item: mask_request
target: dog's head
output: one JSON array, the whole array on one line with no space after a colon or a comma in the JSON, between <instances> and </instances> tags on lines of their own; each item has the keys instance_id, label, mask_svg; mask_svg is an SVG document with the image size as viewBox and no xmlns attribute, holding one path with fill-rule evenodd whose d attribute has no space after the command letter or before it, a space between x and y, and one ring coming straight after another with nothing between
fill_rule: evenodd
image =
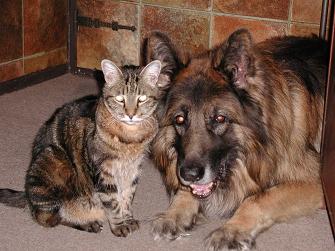
<instances>
[{"instance_id":1,"label":"dog's head","mask_svg":"<svg viewBox=\"0 0 335 251\"><path fill-rule=\"evenodd\" d=\"M253 43L249 32L245 30L238 30L229 37L227 41L215 48L202 54L184 61L179 58L168 39L164 35L157 33L153 34L147 41L147 56L149 60L159 59L163 63L162 72L162 84L171 83L161 121L161 130L154 144L154 156L163 166L164 154L169 158L171 157L171 149L176 152L176 169L168 172L175 172L182 185L190 187L195 196L201 198L208 197L217 187L227 185L229 178L235 167L245 161L245 155L249 148L257 148L256 144L266 140L266 133L262 121L262 112L257 103L249 94L252 86L249 82L255 77L255 61L252 49ZM161 169L172 168L165 164Z\"/></svg>"}]
</instances>

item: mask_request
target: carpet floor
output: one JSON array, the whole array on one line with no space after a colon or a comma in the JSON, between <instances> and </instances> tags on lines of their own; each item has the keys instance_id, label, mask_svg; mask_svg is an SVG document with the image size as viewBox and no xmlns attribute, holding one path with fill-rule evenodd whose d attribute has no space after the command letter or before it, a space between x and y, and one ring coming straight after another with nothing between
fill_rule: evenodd
<instances>
[{"instance_id":1,"label":"carpet floor","mask_svg":"<svg viewBox=\"0 0 335 251\"><path fill-rule=\"evenodd\" d=\"M97 234L83 232L62 226L48 229L42 227L33 222L27 209L23 210L0 205L0 250L86 250L149 251L153 250L164 251L176 250L185 251L189 250L196 251L204 250L203 240L209 233L220 225L220 219L210 219L204 224L193 230L190 235L172 242L154 241L150 233L150 220L156 214L165 210L169 203L159 173L153 167L151 161L146 161L143 165L143 171L136 194L134 202L134 213L136 218L140 220L141 225L139 230L125 239L114 237L106 225L101 233ZM0 96L0 187L7 187L19 190L23 189L25 173L30 161L31 145L38 129L48 118L56 108L69 101L88 94L93 94L97 92L95 80L83 78L67 74L59 77L28 88ZM291 222L276 225L258 237L256 250L267 251L326 251L335 250L334 243L326 210L320 210L311 216L300 218Z\"/></svg>"}]
</instances>

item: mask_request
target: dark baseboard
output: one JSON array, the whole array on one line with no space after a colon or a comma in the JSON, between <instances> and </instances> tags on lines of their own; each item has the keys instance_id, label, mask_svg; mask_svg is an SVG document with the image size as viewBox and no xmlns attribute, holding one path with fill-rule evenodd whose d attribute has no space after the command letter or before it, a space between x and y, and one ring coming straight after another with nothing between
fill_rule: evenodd
<instances>
[{"instance_id":1,"label":"dark baseboard","mask_svg":"<svg viewBox=\"0 0 335 251\"><path fill-rule=\"evenodd\" d=\"M37 72L26 75L18 78L0 83L0 95L1 95L22 89L39 83L59 76L64 74L68 72L68 65L66 64L62 64L64 65L61 65Z\"/></svg>"}]
</instances>

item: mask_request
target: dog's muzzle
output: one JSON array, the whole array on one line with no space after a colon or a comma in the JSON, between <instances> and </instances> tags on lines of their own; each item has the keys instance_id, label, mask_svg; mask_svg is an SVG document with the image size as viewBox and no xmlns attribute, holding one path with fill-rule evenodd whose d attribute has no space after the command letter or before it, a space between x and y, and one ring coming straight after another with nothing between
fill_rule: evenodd
<instances>
[{"instance_id":1,"label":"dog's muzzle","mask_svg":"<svg viewBox=\"0 0 335 251\"><path fill-rule=\"evenodd\" d=\"M181 181L184 185L189 186L192 190L192 194L196 197L201 199L210 196L217 186L217 182L215 178L213 178L211 174L210 167L202 164L201 165L201 161L186 161L179 167L179 176Z\"/></svg>"}]
</instances>

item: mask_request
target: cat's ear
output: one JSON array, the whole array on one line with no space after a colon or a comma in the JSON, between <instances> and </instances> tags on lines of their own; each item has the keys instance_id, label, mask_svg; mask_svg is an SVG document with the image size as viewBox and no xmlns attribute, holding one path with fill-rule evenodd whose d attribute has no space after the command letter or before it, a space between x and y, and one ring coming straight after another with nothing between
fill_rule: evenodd
<instances>
[{"instance_id":1,"label":"cat's ear","mask_svg":"<svg viewBox=\"0 0 335 251\"><path fill-rule=\"evenodd\" d=\"M183 66L181 58L175 49L174 46L167 35L158 31L153 31L144 41L142 47L142 61L143 59L142 65L145 65L154 60L159 60L161 63L161 71L158 79L157 86L162 89L167 89L170 85L173 78L179 71Z\"/></svg>"},{"instance_id":2,"label":"cat's ear","mask_svg":"<svg viewBox=\"0 0 335 251\"><path fill-rule=\"evenodd\" d=\"M238 89L247 89L248 87L247 77L253 75L255 65L254 64L254 56L252 50L253 45L254 45L252 37L249 31L245 29L239 29L230 35L226 42L219 46L213 51L214 55L213 59L214 67L219 70L223 72L229 76L232 84Z\"/></svg>"},{"instance_id":3,"label":"cat's ear","mask_svg":"<svg viewBox=\"0 0 335 251\"><path fill-rule=\"evenodd\" d=\"M112 61L105 59L101 61L101 67L105 78L106 84L106 85L111 86L121 81L121 80L123 76L122 72Z\"/></svg>"},{"instance_id":4,"label":"cat's ear","mask_svg":"<svg viewBox=\"0 0 335 251\"><path fill-rule=\"evenodd\" d=\"M159 60L155 60L150 63L141 71L140 76L144 81L146 83L154 87L158 86L157 85L157 84L161 70L161 63Z\"/></svg>"}]
</instances>

